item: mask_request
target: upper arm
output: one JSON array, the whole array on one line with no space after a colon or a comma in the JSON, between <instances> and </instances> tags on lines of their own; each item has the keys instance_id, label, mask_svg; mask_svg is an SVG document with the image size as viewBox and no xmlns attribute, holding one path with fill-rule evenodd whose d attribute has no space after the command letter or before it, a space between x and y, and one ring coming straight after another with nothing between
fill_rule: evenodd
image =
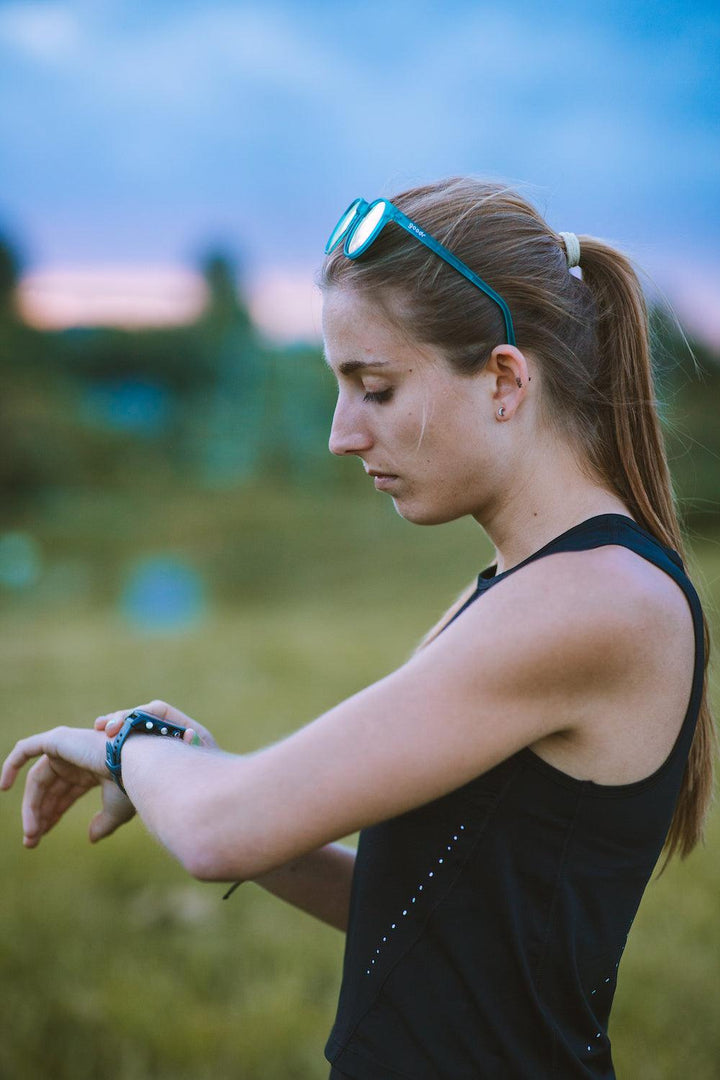
<instances>
[{"instance_id":1,"label":"upper arm","mask_svg":"<svg viewBox=\"0 0 720 1080\"><path fill-rule=\"evenodd\" d=\"M226 827L214 834L211 858L218 858L227 872L251 876L337 838L420 805L457 788L529 744L555 732L581 728L595 698L620 677L630 661L635 634L632 605L619 605L609 594L604 578L592 572L591 560L569 562L564 553L532 563L500 582L434 640L397 670L347 700L280 743L246 758L232 759L225 778L213 795ZM233 858L250 864L236 867Z\"/></svg>"}]
</instances>

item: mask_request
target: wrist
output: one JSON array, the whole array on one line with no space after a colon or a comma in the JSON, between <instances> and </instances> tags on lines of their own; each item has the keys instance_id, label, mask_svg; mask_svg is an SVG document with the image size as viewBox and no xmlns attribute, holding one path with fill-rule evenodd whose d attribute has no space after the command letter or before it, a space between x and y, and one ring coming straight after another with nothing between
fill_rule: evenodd
<instances>
[{"instance_id":1,"label":"wrist","mask_svg":"<svg viewBox=\"0 0 720 1080\"><path fill-rule=\"evenodd\" d=\"M112 778L123 793L127 795L122 778L122 751L128 739L139 734L182 740L186 729L141 710L134 710L126 719L118 733L112 739L107 741L106 754L106 767Z\"/></svg>"}]
</instances>

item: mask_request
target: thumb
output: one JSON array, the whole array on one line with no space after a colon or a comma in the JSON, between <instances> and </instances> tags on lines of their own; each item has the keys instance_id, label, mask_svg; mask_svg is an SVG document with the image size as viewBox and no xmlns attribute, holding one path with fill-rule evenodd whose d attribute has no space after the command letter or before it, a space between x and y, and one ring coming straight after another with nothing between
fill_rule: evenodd
<instances>
[{"instance_id":1,"label":"thumb","mask_svg":"<svg viewBox=\"0 0 720 1080\"><path fill-rule=\"evenodd\" d=\"M91 843L95 843L104 838L112 834L119 826L120 822L109 814L104 810L99 810L93 817L90 822L89 829L89 838Z\"/></svg>"},{"instance_id":2,"label":"thumb","mask_svg":"<svg viewBox=\"0 0 720 1080\"><path fill-rule=\"evenodd\" d=\"M122 825L129 821L135 814L135 809L128 803L128 810L120 813L116 809L104 807L95 814L89 823L89 839L91 843L95 843L113 833Z\"/></svg>"}]
</instances>

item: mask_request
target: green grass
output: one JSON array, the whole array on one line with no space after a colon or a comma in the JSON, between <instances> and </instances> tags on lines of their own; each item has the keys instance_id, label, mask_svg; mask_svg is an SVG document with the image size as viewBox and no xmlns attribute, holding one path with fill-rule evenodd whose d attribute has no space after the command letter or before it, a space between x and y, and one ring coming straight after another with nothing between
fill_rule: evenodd
<instances>
[{"instance_id":1,"label":"green grass","mask_svg":"<svg viewBox=\"0 0 720 1080\"><path fill-rule=\"evenodd\" d=\"M0 1076L9 1080L95 1080L211 1080L313 1080L328 1077L322 1049L333 1019L342 959L342 936L248 884L223 903L221 886L196 883L134 822L95 848L84 840L93 794L34 852L20 847L19 791L2 797L0 815L0 996ZM163 696L210 726L228 749L249 750L279 737L398 664L457 591L484 565L488 552L470 523L427 531L396 521L378 499L294 499L258 492L243 502L216 495L168 502L148 522L154 547L172 544L193 551L214 584L215 602L206 621L191 633L146 637L88 598L75 605L51 596L14 602L0 621L3 667L2 746L35 729L58 723L88 724L97 713ZM720 893L720 818L714 817L706 847L649 886L623 961L612 1030L618 1075L639 1080L670 1080L689 1068L695 1080L714 1080L720 1055L717 898ZM97 509L97 538L81 537L89 564L107 568L106 600L122 576L122 551L114 533L103 548L103 514L117 511ZM46 547L61 561L74 549L72 529L57 519L38 528ZM720 549L709 542L697 548L710 595L717 605ZM132 530L127 558L143 549Z\"/></svg>"}]
</instances>

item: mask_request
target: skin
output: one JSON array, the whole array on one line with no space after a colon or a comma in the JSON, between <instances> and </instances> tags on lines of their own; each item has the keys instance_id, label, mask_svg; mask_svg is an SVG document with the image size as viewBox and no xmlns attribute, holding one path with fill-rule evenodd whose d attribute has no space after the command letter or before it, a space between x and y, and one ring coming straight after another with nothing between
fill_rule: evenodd
<instances>
[{"instance_id":1,"label":"skin","mask_svg":"<svg viewBox=\"0 0 720 1080\"><path fill-rule=\"evenodd\" d=\"M24 843L33 848L81 793L101 783L105 808L91 827L91 840L107 835L136 810L147 826L193 875L203 880L251 880L342 930L346 925L354 855L333 841L446 794L525 746L573 776L603 784L629 783L650 774L667 758L689 700L694 652L692 620L685 597L668 575L625 548L611 545L589 551L556 553L520 569L497 585L406 664L272 747L247 756L222 753L206 730L163 701L141 707L199 732L201 747L160 739L130 738L123 749L123 777L130 801L109 784L104 764L106 735L114 735L130 709L97 718L95 730L59 728L20 741L4 763L0 787L8 790L26 761L39 758L27 775L23 811ZM357 455L402 516L418 524L434 524L471 514L495 544L498 572L509 569L569 527L597 513L630 513L616 495L590 480L571 449L541 427L542 372L532 357L509 345L498 345L482 373L458 377L437 350L412 341L369 302L352 292L330 291L324 301L323 328L327 361L339 381L330 441L332 453Z\"/></svg>"}]
</instances>

